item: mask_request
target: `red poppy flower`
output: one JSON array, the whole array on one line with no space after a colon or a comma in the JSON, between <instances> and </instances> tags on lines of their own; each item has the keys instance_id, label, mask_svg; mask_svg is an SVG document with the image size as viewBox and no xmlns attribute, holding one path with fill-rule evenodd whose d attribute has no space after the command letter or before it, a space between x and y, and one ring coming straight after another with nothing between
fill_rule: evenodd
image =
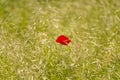
<instances>
[{"instance_id":1,"label":"red poppy flower","mask_svg":"<svg viewBox=\"0 0 120 80\"><path fill-rule=\"evenodd\" d=\"M68 45L71 41L69 38L63 35L59 35L61 36L58 36L57 40L56 38L56 42L57 42L63 45Z\"/></svg>"}]
</instances>

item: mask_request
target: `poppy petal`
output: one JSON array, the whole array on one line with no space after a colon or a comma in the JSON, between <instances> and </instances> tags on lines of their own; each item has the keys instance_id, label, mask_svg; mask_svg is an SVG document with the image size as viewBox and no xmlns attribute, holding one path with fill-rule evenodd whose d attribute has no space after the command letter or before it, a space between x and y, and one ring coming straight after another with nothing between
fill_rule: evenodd
<instances>
[{"instance_id":1,"label":"poppy petal","mask_svg":"<svg viewBox=\"0 0 120 80\"><path fill-rule=\"evenodd\" d=\"M58 36L58 38L56 40L56 42L61 44L64 45L68 45L71 41L69 38L63 35L62 35Z\"/></svg>"}]
</instances>

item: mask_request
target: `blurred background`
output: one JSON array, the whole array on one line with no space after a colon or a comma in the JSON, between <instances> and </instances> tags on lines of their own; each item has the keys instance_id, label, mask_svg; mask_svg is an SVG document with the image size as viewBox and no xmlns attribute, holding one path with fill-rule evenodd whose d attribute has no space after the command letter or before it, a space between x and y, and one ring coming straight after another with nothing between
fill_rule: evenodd
<instances>
[{"instance_id":1,"label":"blurred background","mask_svg":"<svg viewBox=\"0 0 120 80\"><path fill-rule=\"evenodd\" d=\"M18 0L0 0L0 67L0 79L3 80L43 80L119 80L120 78L120 0L89 0L91 1L85 0ZM70 45L66 47L56 43L55 40L58 36L63 34L67 36L73 41Z\"/></svg>"}]
</instances>

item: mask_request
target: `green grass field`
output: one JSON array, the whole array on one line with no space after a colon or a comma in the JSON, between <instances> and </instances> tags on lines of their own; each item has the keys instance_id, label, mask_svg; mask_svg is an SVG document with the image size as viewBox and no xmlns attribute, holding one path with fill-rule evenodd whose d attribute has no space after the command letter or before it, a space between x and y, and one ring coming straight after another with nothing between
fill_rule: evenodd
<instances>
[{"instance_id":1,"label":"green grass field","mask_svg":"<svg viewBox=\"0 0 120 80\"><path fill-rule=\"evenodd\" d=\"M0 0L0 80L120 80L120 0ZM55 39L62 34L68 36L72 41L68 46L64 46L55 42Z\"/></svg>"}]
</instances>

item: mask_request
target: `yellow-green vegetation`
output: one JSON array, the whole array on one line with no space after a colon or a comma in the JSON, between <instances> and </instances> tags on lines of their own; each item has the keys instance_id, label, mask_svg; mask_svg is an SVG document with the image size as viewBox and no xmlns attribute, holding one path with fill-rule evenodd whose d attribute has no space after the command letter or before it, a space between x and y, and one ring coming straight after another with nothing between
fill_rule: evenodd
<instances>
[{"instance_id":1,"label":"yellow-green vegetation","mask_svg":"<svg viewBox=\"0 0 120 80\"><path fill-rule=\"evenodd\" d=\"M119 80L120 78L120 0L0 0L0 80ZM61 33L67 36L73 41L68 46L64 46L59 44L54 41Z\"/></svg>"}]
</instances>

